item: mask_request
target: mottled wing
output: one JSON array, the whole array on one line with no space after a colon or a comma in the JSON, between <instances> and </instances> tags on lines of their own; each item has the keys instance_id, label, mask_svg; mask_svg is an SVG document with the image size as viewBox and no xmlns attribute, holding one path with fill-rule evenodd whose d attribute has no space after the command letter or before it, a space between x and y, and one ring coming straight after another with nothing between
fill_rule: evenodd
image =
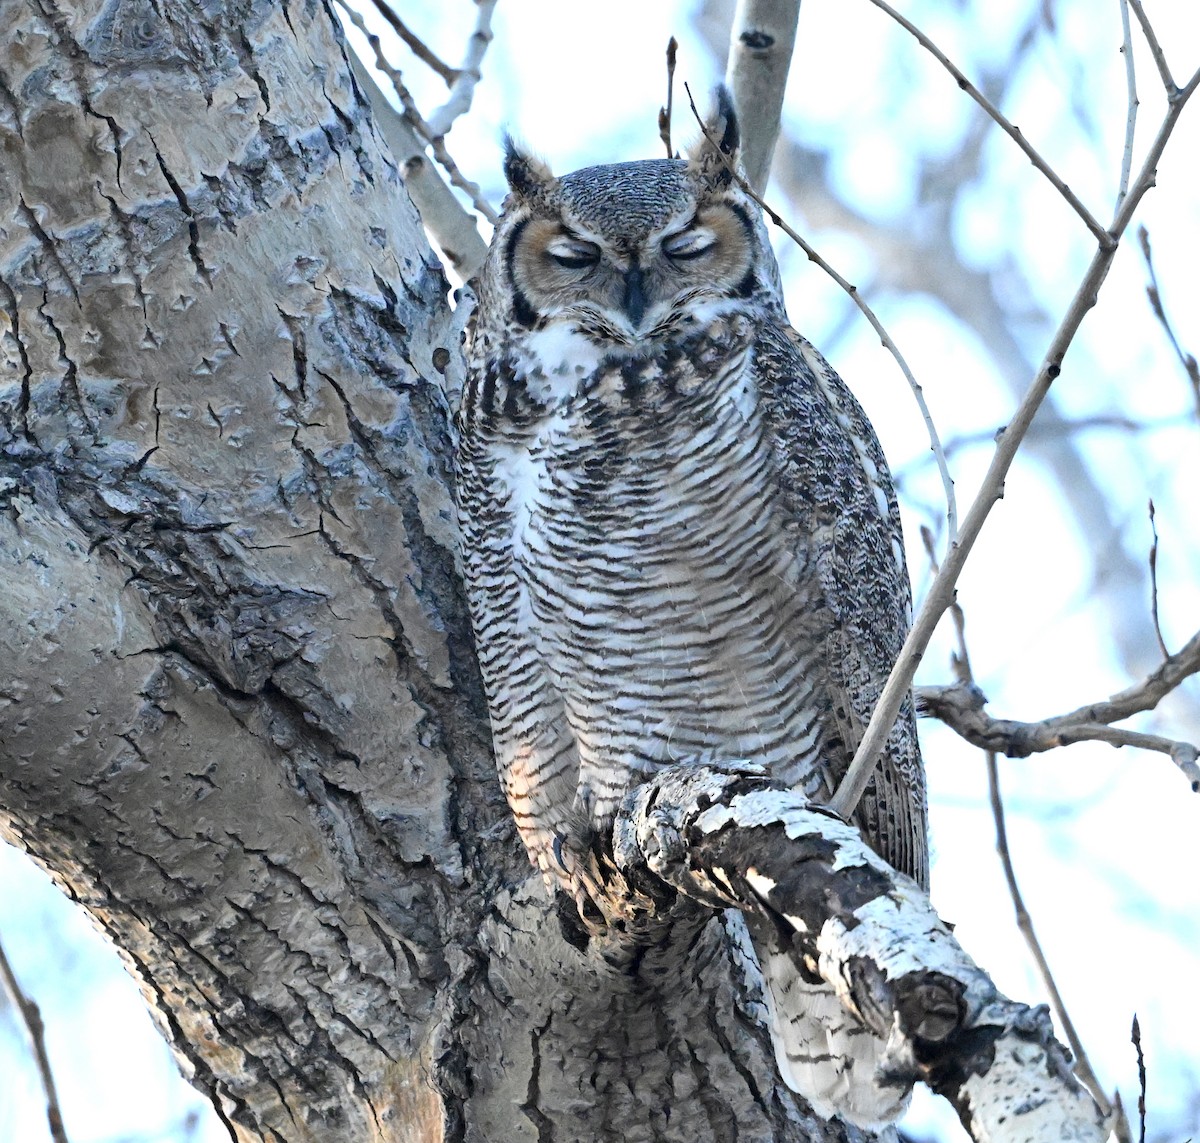
<instances>
[{"instance_id":1,"label":"mottled wing","mask_svg":"<svg viewBox=\"0 0 1200 1143\"><path fill-rule=\"evenodd\" d=\"M809 537L817 581L830 617L827 656L830 719L843 748L826 759L830 784L836 786L847 769L911 623L911 590L905 564L899 516L892 480L875 433L854 396L819 353L789 327L768 325L758 343L753 367L764 411L773 430L787 507L795 515L799 537ZM873 777L856 812L855 820L881 857L925 886L928 881L927 828L925 784L911 699L904 704Z\"/></svg>"}]
</instances>

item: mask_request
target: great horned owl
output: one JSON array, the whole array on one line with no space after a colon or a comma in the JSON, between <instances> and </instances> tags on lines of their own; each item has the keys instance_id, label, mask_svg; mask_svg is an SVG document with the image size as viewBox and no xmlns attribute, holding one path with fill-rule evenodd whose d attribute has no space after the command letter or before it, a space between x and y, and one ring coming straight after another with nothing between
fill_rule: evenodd
<instances>
[{"instance_id":1,"label":"great horned owl","mask_svg":"<svg viewBox=\"0 0 1200 1143\"><path fill-rule=\"evenodd\" d=\"M559 177L509 143L504 169L511 189L482 274L459 423L458 490L466 580L501 776L524 844L549 883L569 895L593 931L621 914L621 881L606 865L615 813L628 790L667 762L699 758L752 759L768 765L774 777L818 802L828 801L855 750L909 624L910 595L893 486L877 438L857 402L820 354L787 324L776 266L757 207L733 177L738 131L725 96L703 139L685 160L652 160L593 167ZM781 1071L820 1110L867 1124L893 1117L904 1101L894 1092L856 1097L881 1047L844 1016L824 986L803 983L789 960L756 933ZM869 843L897 869L927 882L925 782L911 704L906 704L855 817Z\"/></svg>"}]
</instances>

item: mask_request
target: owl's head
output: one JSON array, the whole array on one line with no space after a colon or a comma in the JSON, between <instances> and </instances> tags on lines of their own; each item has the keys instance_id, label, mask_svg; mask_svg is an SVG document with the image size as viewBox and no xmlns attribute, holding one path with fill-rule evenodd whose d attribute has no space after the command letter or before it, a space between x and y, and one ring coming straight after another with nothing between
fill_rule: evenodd
<instances>
[{"instance_id":1,"label":"owl's head","mask_svg":"<svg viewBox=\"0 0 1200 1143\"><path fill-rule=\"evenodd\" d=\"M481 304L507 331L540 330L563 322L584 329L597 342L636 347L658 337L674 336L751 302L782 308L777 271L757 206L732 175L738 160L738 128L729 96L721 89L716 111L686 159L660 159L589 167L556 178L546 165L507 140L505 171L511 190L482 275Z\"/></svg>"}]
</instances>

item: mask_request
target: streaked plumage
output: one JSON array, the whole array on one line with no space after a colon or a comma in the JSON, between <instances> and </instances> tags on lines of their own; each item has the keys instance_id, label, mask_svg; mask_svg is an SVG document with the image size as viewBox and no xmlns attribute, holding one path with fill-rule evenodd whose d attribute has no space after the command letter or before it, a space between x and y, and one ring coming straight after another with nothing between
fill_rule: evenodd
<instances>
[{"instance_id":1,"label":"streaked plumage","mask_svg":"<svg viewBox=\"0 0 1200 1143\"><path fill-rule=\"evenodd\" d=\"M736 129L725 107L709 135L688 160L656 160L589 168L556 179L539 163L510 148L506 169L512 191L484 268L460 415L458 488L466 577L501 775L525 845L547 879L577 902L585 927L598 932L626 912L623 884L606 865L613 816L626 791L663 763L698 757L752 758L769 764L776 777L819 801L827 800L847 766L908 626L909 592L892 483L876 438L860 407L831 368L786 322L775 263L756 207L729 175L723 155L735 156ZM848 1106L846 1066L857 1054L842 1031L815 1045L830 1021L817 1018L785 959L758 948L771 991L780 1067L818 1107L864 1121L888 1117L894 1108ZM882 856L923 883L927 875L924 783L912 711L906 706L855 819ZM815 1079L800 1055L819 1060Z\"/></svg>"}]
</instances>

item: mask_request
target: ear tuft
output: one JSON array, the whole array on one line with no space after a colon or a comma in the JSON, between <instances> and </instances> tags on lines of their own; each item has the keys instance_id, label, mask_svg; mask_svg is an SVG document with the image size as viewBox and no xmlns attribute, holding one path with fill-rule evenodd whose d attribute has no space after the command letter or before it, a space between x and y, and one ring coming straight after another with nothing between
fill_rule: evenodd
<instances>
[{"instance_id":1,"label":"ear tuft","mask_svg":"<svg viewBox=\"0 0 1200 1143\"><path fill-rule=\"evenodd\" d=\"M740 131L730 91L722 84L716 88L716 107L704 125L704 134L688 151L689 166L697 173L718 184L727 185L732 181L732 168L739 168Z\"/></svg>"},{"instance_id":2,"label":"ear tuft","mask_svg":"<svg viewBox=\"0 0 1200 1143\"><path fill-rule=\"evenodd\" d=\"M541 160L522 150L507 132L504 137L504 159L503 170L511 190L520 197L528 198L537 197L553 186L556 180L548 165Z\"/></svg>"}]
</instances>

